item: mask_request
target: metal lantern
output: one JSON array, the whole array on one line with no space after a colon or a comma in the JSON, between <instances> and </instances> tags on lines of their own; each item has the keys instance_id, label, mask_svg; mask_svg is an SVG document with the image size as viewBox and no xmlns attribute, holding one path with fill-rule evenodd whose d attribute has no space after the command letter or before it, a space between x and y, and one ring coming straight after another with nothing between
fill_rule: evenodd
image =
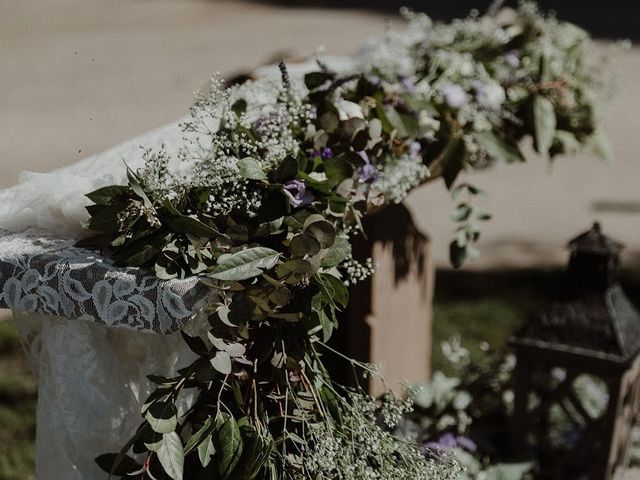
<instances>
[{"instance_id":1,"label":"metal lantern","mask_svg":"<svg viewBox=\"0 0 640 480\"><path fill-rule=\"evenodd\" d=\"M516 353L514 422L512 432L514 447L518 453L533 452L539 457L543 478L564 479L612 479L619 468L627 464L631 427L638 408L640 393L640 316L619 285L619 254L623 247L603 234L597 222L593 228L569 242L570 259L564 286L553 304L527 322L511 341Z\"/></svg>"}]
</instances>

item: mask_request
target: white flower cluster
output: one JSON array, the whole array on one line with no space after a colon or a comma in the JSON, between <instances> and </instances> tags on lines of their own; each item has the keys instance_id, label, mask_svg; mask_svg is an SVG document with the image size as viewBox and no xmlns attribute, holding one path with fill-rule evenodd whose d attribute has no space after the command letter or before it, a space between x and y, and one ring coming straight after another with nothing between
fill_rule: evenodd
<instances>
[{"instance_id":1,"label":"white flower cluster","mask_svg":"<svg viewBox=\"0 0 640 480\"><path fill-rule=\"evenodd\" d=\"M337 479L346 480L441 480L458 478L462 468L453 459L449 461L425 459L416 446L399 439L380 427L377 423L378 404L374 400L361 395L352 395L343 424L347 430L343 432L336 432L321 425L312 435L312 444L304 459L306 473L300 479L314 478L321 480ZM394 417L400 412L406 411L405 402L399 401L397 405L391 409ZM392 399L383 403L393 403Z\"/></svg>"},{"instance_id":2,"label":"white flower cluster","mask_svg":"<svg viewBox=\"0 0 640 480\"><path fill-rule=\"evenodd\" d=\"M429 170L423 163L419 156L405 155L400 157L390 157L386 164L379 170L378 175L372 186L372 196L381 193L392 203L398 203L402 202L409 192L430 175Z\"/></svg>"},{"instance_id":3,"label":"white flower cluster","mask_svg":"<svg viewBox=\"0 0 640 480\"><path fill-rule=\"evenodd\" d=\"M341 265L341 267L345 273L345 278L344 282L346 286L352 286L370 277L375 271L375 269L372 258L367 258L364 264L355 259L350 254Z\"/></svg>"},{"instance_id":4,"label":"white flower cluster","mask_svg":"<svg viewBox=\"0 0 640 480\"><path fill-rule=\"evenodd\" d=\"M297 155L299 149L298 136L314 118L312 107L302 103L287 85L277 87L269 80L250 82L238 87L226 88L220 76L215 76L211 79L207 93L198 93L196 102L190 110L190 118L181 124L185 137L176 159L170 157L164 149L154 152L144 151L145 166L139 173L148 191L157 196L176 197L193 187L203 187L211 194L206 202L206 212L212 215L225 215L234 210L241 210L251 215L259 208L261 195L240 174L238 162L247 157L255 158L266 173L274 169L287 155Z\"/></svg>"}]
</instances>

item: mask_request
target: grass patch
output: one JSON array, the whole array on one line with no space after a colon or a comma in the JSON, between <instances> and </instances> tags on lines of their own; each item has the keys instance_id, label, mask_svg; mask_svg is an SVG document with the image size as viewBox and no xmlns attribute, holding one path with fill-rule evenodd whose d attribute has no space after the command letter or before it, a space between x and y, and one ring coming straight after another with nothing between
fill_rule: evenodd
<instances>
[{"instance_id":1,"label":"grass patch","mask_svg":"<svg viewBox=\"0 0 640 480\"><path fill-rule=\"evenodd\" d=\"M36 381L26 362L20 343L18 333L13 322L5 318L0 318L0 480L25 480L34 478L35 438L35 419L37 394Z\"/></svg>"}]
</instances>

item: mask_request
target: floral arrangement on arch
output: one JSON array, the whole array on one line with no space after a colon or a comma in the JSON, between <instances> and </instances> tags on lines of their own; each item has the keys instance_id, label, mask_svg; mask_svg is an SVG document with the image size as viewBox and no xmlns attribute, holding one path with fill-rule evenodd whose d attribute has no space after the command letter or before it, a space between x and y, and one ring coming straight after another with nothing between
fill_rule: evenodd
<instances>
[{"instance_id":1,"label":"floral arrangement on arch","mask_svg":"<svg viewBox=\"0 0 640 480\"><path fill-rule=\"evenodd\" d=\"M208 322L199 337L183 336L197 358L171 378L149 375L156 388L142 407L142 424L120 453L101 456L96 461L111 474L123 478L170 479L452 479L461 473L460 464L448 456L428 454L391 433L404 414L412 409L410 402L388 395L376 401L359 390L336 385L322 362L325 355L340 355L326 343L338 327L337 313L348 304L348 286L370 275L373 265L357 263L351 255L351 238L361 234L361 218L371 210L402 201L412 189L441 176L458 201L453 216L458 225L451 246L451 260L457 267L472 254L480 233L476 224L488 216L475 211L471 201L479 189L458 179L460 172L498 162L524 162L519 146L523 138L532 136L537 152L550 157L591 145L602 151L605 145L597 128L594 100L600 81L593 66L588 35L576 27L541 14L533 4L525 3L517 11L505 9L490 15L474 15L448 24L432 22L426 15L404 12L409 22L405 31L388 33L367 49L353 72L335 72L322 63L302 80L292 79L281 63L281 82L259 80L228 88L216 76L207 91L199 95L184 128L184 143L176 157L163 150L144 152L145 167L129 173L129 185L114 185L89 193L90 229L99 234L82 242L108 251L118 264L152 269L160 279L197 275L211 289L214 298L203 313ZM374 367L345 358L366 375L376 375ZM177 408L187 391L193 392L187 410Z\"/></svg>"}]
</instances>

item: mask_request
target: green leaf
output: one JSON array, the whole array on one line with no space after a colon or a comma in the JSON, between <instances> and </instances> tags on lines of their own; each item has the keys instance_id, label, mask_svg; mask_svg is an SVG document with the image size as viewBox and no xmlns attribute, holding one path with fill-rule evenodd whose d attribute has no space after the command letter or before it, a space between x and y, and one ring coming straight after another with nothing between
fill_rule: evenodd
<instances>
[{"instance_id":1,"label":"green leaf","mask_svg":"<svg viewBox=\"0 0 640 480\"><path fill-rule=\"evenodd\" d=\"M531 463L523 462L524 463L503 464L496 464L491 466L483 472L485 476L486 480L522 480L525 474L531 471L532 465Z\"/></svg>"},{"instance_id":2,"label":"green leaf","mask_svg":"<svg viewBox=\"0 0 640 480\"><path fill-rule=\"evenodd\" d=\"M279 265L276 270L279 276L285 276L291 273L297 273L301 274L313 272L313 267L309 261L301 259L291 259Z\"/></svg>"},{"instance_id":3,"label":"green leaf","mask_svg":"<svg viewBox=\"0 0 640 480\"><path fill-rule=\"evenodd\" d=\"M613 161L614 157L613 148L611 144L605 134L601 130L596 130L590 138L589 142L595 154L605 161Z\"/></svg>"},{"instance_id":4,"label":"green leaf","mask_svg":"<svg viewBox=\"0 0 640 480\"><path fill-rule=\"evenodd\" d=\"M261 435L256 432L255 428L250 425L241 425L240 427L243 440L243 452L242 457L238 465L238 469L234 472L237 478L244 480L255 480L263 470L264 464L268 461L274 447L273 439L269 436L265 435Z\"/></svg>"},{"instance_id":5,"label":"green leaf","mask_svg":"<svg viewBox=\"0 0 640 480\"><path fill-rule=\"evenodd\" d=\"M467 245L461 245L455 240L450 243L450 261L454 268L459 269L468 257L467 250Z\"/></svg>"},{"instance_id":6,"label":"green leaf","mask_svg":"<svg viewBox=\"0 0 640 480\"><path fill-rule=\"evenodd\" d=\"M395 130L396 129L398 133L398 137L405 138L408 134L408 130L402 117L396 109L391 107L385 109L386 117Z\"/></svg>"},{"instance_id":7,"label":"green leaf","mask_svg":"<svg viewBox=\"0 0 640 480\"><path fill-rule=\"evenodd\" d=\"M297 159L293 156L289 155L278 165L274 173L274 179L276 183L284 183L285 181L293 179L298 173L299 167Z\"/></svg>"},{"instance_id":8,"label":"green leaf","mask_svg":"<svg viewBox=\"0 0 640 480\"><path fill-rule=\"evenodd\" d=\"M152 236L143 238L130 244L124 249L118 251L114 256L114 258L118 264L123 265L137 267L145 266L157 257L168 242L167 236L163 234L158 234Z\"/></svg>"},{"instance_id":9,"label":"green leaf","mask_svg":"<svg viewBox=\"0 0 640 480\"><path fill-rule=\"evenodd\" d=\"M452 219L457 222L462 222L468 220L473 210L469 204L465 203L459 204L451 215Z\"/></svg>"},{"instance_id":10,"label":"green leaf","mask_svg":"<svg viewBox=\"0 0 640 480\"><path fill-rule=\"evenodd\" d=\"M220 261L216 267L211 270L209 276L216 279L226 281L237 281L252 278L261 274L263 270L268 270L274 267L278 260L280 255L277 251L264 247L253 247L224 257L224 260Z\"/></svg>"},{"instance_id":11,"label":"green leaf","mask_svg":"<svg viewBox=\"0 0 640 480\"><path fill-rule=\"evenodd\" d=\"M189 335L183 331L181 331L181 336L182 334L183 339L191 351L200 356L206 356L209 354L209 350L206 345L204 341L199 337Z\"/></svg>"},{"instance_id":12,"label":"green leaf","mask_svg":"<svg viewBox=\"0 0 640 480\"><path fill-rule=\"evenodd\" d=\"M238 165L240 175L247 179L256 180L266 180L267 177L260 163L256 159L249 157L239 160Z\"/></svg>"},{"instance_id":13,"label":"green leaf","mask_svg":"<svg viewBox=\"0 0 640 480\"><path fill-rule=\"evenodd\" d=\"M234 417L224 414L222 416L222 423L217 431L216 442L216 448L219 454L218 463L218 471L223 480L232 478L233 471L241 457L243 449L243 442L238 425Z\"/></svg>"},{"instance_id":14,"label":"green leaf","mask_svg":"<svg viewBox=\"0 0 640 480\"><path fill-rule=\"evenodd\" d=\"M293 256L301 258L306 255L313 256L320 252L321 248L320 242L313 236L307 233L303 233L292 237L289 247Z\"/></svg>"},{"instance_id":15,"label":"green leaf","mask_svg":"<svg viewBox=\"0 0 640 480\"><path fill-rule=\"evenodd\" d=\"M478 143L487 153L490 157L496 160L508 163L524 161L524 157L520 151L517 145L509 142L502 136L492 131L485 131L477 134L476 139Z\"/></svg>"},{"instance_id":16,"label":"green leaf","mask_svg":"<svg viewBox=\"0 0 640 480\"><path fill-rule=\"evenodd\" d=\"M257 238L265 237L279 232L281 230L284 219L284 217L280 217L273 220L261 223L257 227L253 236Z\"/></svg>"},{"instance_id":17,"label":"green leaf","mask_svg":"<svg viewBox=\"0 0 640 480\"><path fill-rule=\"evenodd\" d=\"M125 186L117 185L111 185L96 190L86 195L93 202L98 205L109 205L115 197L123 196L129 192L129 187Z\"/></svg>"},{"instance_id":18,"label":"green leaf","mask_svg":"<svg viewBox=\"0 0 640 480\"><path fill-rule=\"evenodd\" d=\"M119 231L120 227L118 216L122 209L121 207L116 205L112 206L95 205L91 205L85 208L89 213L91 217L89 223L88 228L98 232L115 233Z\"/></svg>"},{"instance_id":19,"label":"green leaf","mask_svg":"<svg viewBox=\"0 0 640 480\"><path fill-rule=\"evenodd\" d=\"M322 273L318 275L330 298L330 301L338 304L345 308L348 303L349 295L348 290L341 279L338 278L333 275L326 273Z\"/></svg>"},{"instance_id":20,"label":"green leaf","mask_svg":"<svg viewBox=\"0 0 640 480\"><path fill-rule=\"evenodd\" d=\"M350 242L345 237L337 237L333 245L328 250L322 261L322 267L328 268L336 266L343 262L351 253L352 251Z\"/></svg>"},{"instance_id":21,"label":"green leaf","mask_svg":"<svg viewBox=\"0 0 640 480\"><path fill-rule=\"evenodd\" d=\"M201 463L204 468L210 463L211 459L216 452L216 450L213 443L211 433L198 445L198 455Z\"/></svg>"},{"instance_id":22,"label":"green leaf","mask_svg":"<svg viewBox=\"0 0 640 480\"><path fill-rule=\"evenodd\" d=\"M213 227L202 222L196 218L184 215L173 217L168 220L168 224L173 231L177 233L182 233L199 237L217 237L221 236L221 233Z\"/></svg>"},{"instance_id":23,"label":"green leaf","mask_svg":"<svg viewBox=\"0 0 640 480\"><path fill-rule=\"evenodd\" d=\"M143 434L141 439L146 449L152 452L157 452L161 446L163 438L163 434L155 432L155 431L147 429ZM134 447L134 452L136 451Z\"/></svg>"},{"instance_id":24,"label":"green leaf","mask_svg":"<svg viewBox=\"0 0 640 480\"><path fill-rule=\"evenodd\" d=\"M354 170L353 166L347 159L345 155L339 155L323 161L323 164L326 174L332 185L338 185L344 180L352 177Z\"/></svg>"},{"instance_id":25,"label":"green leaf","mask_svg":"<svg viewBox=\"0 0 640 480\"><path fill-rule=\"evenodd\" d=\"M306 87L310 90L314 90L324 84L329 80L333 80L333 74L326 72L319 71L315 72L311 72L305 75L304 80Z\"/></svg>"},{"instance_id":26,"label":"green leaf","mask_svg":"<svg viewBox=\"0 0 640 480\"><path fill-rule=\"evenodd\" d=\"M323 336L323 341L328 342L332 335L334 327L334 321L322 310L318 312L320 324L322 328Z\"/></svg>"},{"instance_id":27,"label":"green leaf","mask_svg":"<svg viewBox=\"0 0 640 480\"><path fill-rule=\"evenodd\" d=\"M215 427L214 420L211 416L205 420L205 421L202 427L195 433L190 437L185 447L184 451L184 455L186 456L203 442L213 431Z\"/></svg>"},{"instance_id":28,"label":"green leaf","mask_svg":"<svg viewBox=\"0 0 640 480\"><path fill-rule=\"evenodd\" d=\"M137 471L143 466L138 464L134 459L127 455L122 456L122 457L116 465L116 460L118 460L119 455L115 453L99 455L95 460L97 464L103 471L108 472L112 475L121 476L125 476L129 473Z\"/></svg>"},{"instance_id":29,"label":"green leaf","mask_svg":"<svg viewBox=\"0 0 640 480\"><path fill-rule=\"evenodd\" d=\"M183 480L184 458L184 450L180 438L176 432L172 432L163 435L163 439L157 454L159 460L166 474L174 480Z\"/></svg>"},{"instance_id":30,"label":"green leaf","mask_svg":"<svg viewBox=\"0 0 640 480\"><path fill-rule=\"evenodd\" d=\"M335 241L336 233L334 226L329 222L325 220L317 220L305 226L305 232L313 236L319 243L322 248L328 248L332 246Z\"/></svg>"},{"instance_id":31,"label":"green leaf","mask_svg":"<svg viewBox=\"0 0 640 480\"><path fill-rule=\"evenodd\" d=\"M539 94L534 96L533 101L534 138L536 151L542 154L547 154L553 143L556 127L556 117L554 107L551 101L545 97Z\"/></svg>"},{"instance_id":32,"label":"green leaf","mask_svg":"<svg viewBox=\"0 0 640 480\"><path fill-rule=\"evenodd\" d=\"M214 357L210 361L214 369L224 375L229 375L232 371L232 365L230 355L225 351L218 351Z\"/></svg>"},{"instance_id":33,"label":"green leaf","mask_svg":"<svg viewBox=\"0 0 640 480\"><path fill-rule=\"evenodd\" d=\"M141 183L140 177L127 166L127 174L130 188L133 190L136 195L142 199L145 207L150 208L154 207L152 203L142 188Z\"/></svg>"},{"instance_id":34,"label":"green leaf","mask_svg":"<svg viewBox=\"0 0 640 480\"><path fill-rule=\"evenodd\" d=\"M292 294L290 290L285 287L281 287L283 288L278 288L272 292L269 296L269 300L275 304L281 306L287 305L292 299Z\"/></svg>"},{"instance_id":35,"label":"green leaf","mask_svg":"<svg viewBox=\"0 0 640 480\"><path fill-rule=\"evenodd\" d=\"M445 147L441 155L441 159L443 167L443 177L448 190L452 187L459 173L463 168L466 156L466 148L463 139L458 137L452 137Z\"/></svg>"},{"instance_id":36,"label":"green leaf","mask_svg":"<svg viewBox=\"0 0 640 480\"><path fill-rule=\"evenodd\" d=\"M242 115L246 110L247 108L247 104L246 100L242 99L238 99L231 107L231 110L238 116Z\"/></svg>"},{"instance_id":37,"label":"green leaf","mask_svg":"<svg viewBox=\"0 0 640 480\"><path fill-rule=\"evenodd\" d=\"M553 149L554 153L574 153L580 150L581 145L580 142L573 133L565 130L557 130L555 133L554 144Z\"/></svg>"},{"instance_id":38,"label":"green leaf","mask_svg":"<svg viewBox=\"0 0 640 480\"><path fill-rule=\"evenodd\" d=\"M167 402L156 402L148 408L145 414L145 418L153 430L158 433L163 434L169 433L175 431L177 424L177 408L173 403Z\"/></svg>"}]
</instances>

